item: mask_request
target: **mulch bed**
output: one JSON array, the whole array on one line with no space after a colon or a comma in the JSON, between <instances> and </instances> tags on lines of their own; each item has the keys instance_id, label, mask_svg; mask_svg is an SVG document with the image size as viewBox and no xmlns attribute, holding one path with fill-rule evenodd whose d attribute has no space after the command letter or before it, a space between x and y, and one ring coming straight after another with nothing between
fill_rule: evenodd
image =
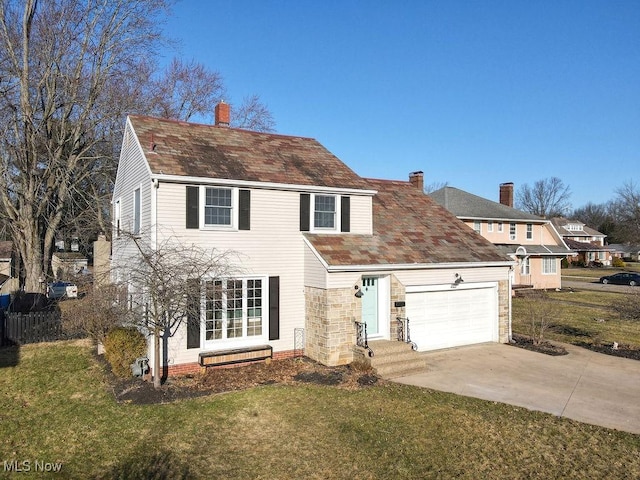
<instances>
[{"instance_id":1,"label":"mulch bed","mask_svg":"<svg viewBox=\"0 0 640 480\"><path fill-rule=\"evenodd\" d=\"M567 350L563 346L554 344L548 341L544 341L536 344L530 337L513 333L512 338L513 340L511 345L521 348L549 355L556 356L564 355L568 354Z\"/></svg>"},{"instance_id":2,"label":"mulch bed","mask_svg":"<svg viewBox=\"0 0 640 480\"><path fill-rule=\"evenodd\" d=\"M595 352L614 356L636 360L640 360L640 348L631 345L619 344L615 346L611 343L594 344L585 342L576 342L575 345L591 350ZM513 341L511 345L533 351L555 356L569 354L563 346L554 344L545 340L539 344L534 344L533 340L527 336L517 334L513 334Z\"/></svg>"},{"instance_id":3,"label":"mulch bed","mask_svg":"<svg viewBox=\"0 0 640 480\"><path fill-rule=\"evenodd\" d=\"M269 362L262 362L230 368L209 369L202 374L171 377L158 389L154 388L152 382L136 378L126 379L117 379L105 365L113 393L117 401L122 403L145 404L170 403L174 401L246 389L264 385L273 385L314 384L354 390L382 383L382 379L373 374L372 370L364 367L354 366L327 367L306 358L296 358Z\"/></svg>"}]
</instances>

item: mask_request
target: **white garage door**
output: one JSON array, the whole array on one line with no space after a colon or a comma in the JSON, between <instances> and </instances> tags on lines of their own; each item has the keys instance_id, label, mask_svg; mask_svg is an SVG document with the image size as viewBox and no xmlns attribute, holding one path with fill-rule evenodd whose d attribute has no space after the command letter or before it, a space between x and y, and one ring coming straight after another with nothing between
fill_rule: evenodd
<instances>
[{"instance_id":1,"label":"white garage door","mask_svg":"<svg viewBox=\"0 0 640 480\"><path fill-rule=\"evenodd\" d=\"M417 344L420 351L425 351L498 340L497 286L490 284L483 284L476 287L472 285L461 285L456 288L450 286L408 287L406 297L406 315L410 320L410 330L411 340Z\"/></svg>"}]
</instances>

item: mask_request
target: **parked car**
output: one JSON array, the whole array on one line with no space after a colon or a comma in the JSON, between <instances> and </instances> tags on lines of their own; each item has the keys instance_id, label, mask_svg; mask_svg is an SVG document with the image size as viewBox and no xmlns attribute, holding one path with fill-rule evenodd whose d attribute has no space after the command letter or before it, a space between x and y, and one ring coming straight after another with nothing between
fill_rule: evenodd
<instances>
[{"instance_id":1,"label":"parked car","mask_svg":"<svg viewBox=\"0 0 640 480\"><path fill-rule=\"evenodd\" d=\"M47 286L47 297L50 299L73 298L78 298L78 289L76 285L70 282L62 281L56 281L58 282L49 283Z\"/></svg>"},{"instance_id":2,"label":"parked car","mask_svg":"<svg viewBox=\"0 0 640 480\"><path fill-rule=\"evenodd\" d=\"M623 273L617 273L613 275L605 276L601 277L599 281L604 284L609 284L607 283L622 285L628 285L633 286L640 285L640 273L625 272Z\"/></svg>"}]
</instances>

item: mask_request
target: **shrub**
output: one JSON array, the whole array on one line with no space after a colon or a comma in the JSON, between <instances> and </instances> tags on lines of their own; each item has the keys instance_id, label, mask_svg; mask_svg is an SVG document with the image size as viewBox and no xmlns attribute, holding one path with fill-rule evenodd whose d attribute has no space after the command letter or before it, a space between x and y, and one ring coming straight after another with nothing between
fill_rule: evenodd
<instances>
[{"instance_id":1,"label":"shrub","mask_svg":"<svg viewBox=\"0 0 640 480\"><path fill-rule=\"evenodd\" d=\"M147 350L147 343L144 335L134 327L116 327L109 331L106 336L104 344L105 350L105 356L112 368L113 373L119 377L127 377L131 376L130 366L137 358L145 355Z\"/></svg>"},{"instance_id":2,"label":"shrub","mask_svg":"<svg viewBox=\"0 0 640 480\"><path fill-rule=\"evenodd\" d=\"M569 263L567 258L565 257L566 258L562 258L561 263L561 268L564 269L569 268Z\"/></svg>"},{"instance_id":3,"label":"shrub","mask_svg":"<svg viewBox=\"0 0 640 480\"><path fill-rule=\"evenodd\" d=\"M555 309L553 303L549 300L547 292L543 290L534 290L524 294L522 303L524 308L524 319L526 331L529 336L535 345L542 343L546 332L552 322Z\"/></svg>"},{"instance_id":4,"label":"shrub","mask_svg":"<svg viewBox=\"0 0 640 480\"><path fill-rule=\"evenodd\" d=\"M626 264L620 257L614 257L612 261L612 266L618 268L623 268L627 265Z\"/></svg>"},{"instance_id":5,"label":"shrub","mask_svg":"<svg viewBox=\"0 0 640 480\"><path fill-rule=\"evenodd\" d=\"M72 335L80 333L89 337L96 343L105 343L106 334L113 328L123 324L126 318L126 311L117 300L120 291L117 286L110 285L88 291L86 296L73 302L67 302L62 313L62 326L64 331Z\"/></svg>"}]
</instances>

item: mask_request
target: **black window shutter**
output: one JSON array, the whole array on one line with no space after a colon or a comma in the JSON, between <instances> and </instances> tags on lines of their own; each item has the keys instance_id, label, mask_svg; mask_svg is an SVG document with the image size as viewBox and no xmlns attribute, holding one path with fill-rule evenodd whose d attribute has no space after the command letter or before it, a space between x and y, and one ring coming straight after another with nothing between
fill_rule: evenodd
<instances>
[{"instance_id":1,"label":"black window shutter","mask_svg":"<svg viewBox=\"0 0 640 480\"><path fill-rule=\"evenodd\" d=\"M341 196L341 232L350 232L350 196Z\"/></svg>"},{"instance_id":2,"label":"black window shutter","mask_svg":"<svg viewBox=\"0 0 640 480\"><path fill-rule=\"evenodd\" d=\"M280 297L279 290L279 277L269 277L269 340L279 340L279 301Z\"/></svg>"},{"instance_id":3,"label":"black window shutter","mask_svg":"<svg viewBox=\"0 0 640 480\"><path fill-rule=\"evenodd\" d=\"M304 193L300 195L300 231L310 231L310 194L304 194Z\"/></svg>"},{"instance_id":4,"label":"black window shutter","mask_svg":"<svg viewBox=\"0 0 640 480\"><path fill-rule=\"evenodd\" d=\"M199 187L195 186L186 186L186 229L199 229Z\"/></svg>"},{"instance_id":5,"label":"black window shutter","mask_svg":"<svg viewBox=\"0 0 640 480\"><path fill-rule=\"evenodd\" d=\"M239 221L238 226L239 230L250 230L250 190L239 190Z\"/></svg>"},{"instance_id":6,"label":"black window shutter","mask_svg":"<svg viewBox=\"0 0 640 480\"><path fill-rule=\"evenodd\" d=\"M200 281L196 279L190 279L186 281L189 286L187 302L187 349L200 348L200 330L201 326L200 313Z\"/></svg>"}]
</instances>

